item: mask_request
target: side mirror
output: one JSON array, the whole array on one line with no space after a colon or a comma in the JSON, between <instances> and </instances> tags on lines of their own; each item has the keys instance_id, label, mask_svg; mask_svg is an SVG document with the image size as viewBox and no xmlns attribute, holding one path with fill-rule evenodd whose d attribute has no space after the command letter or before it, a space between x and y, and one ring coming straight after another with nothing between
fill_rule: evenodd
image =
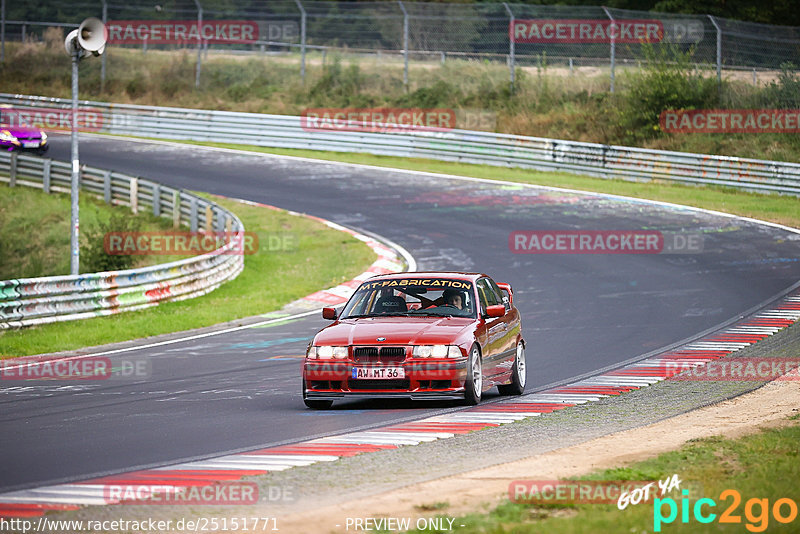
<instances>
[{"instance_id":1,"label":"side mirror","mask_svg":"<svg viewBox=\"0 0 800 534\"><path fill-rule=\"evenodd\" d=\"M329 320L333 320L337 319L337 313L335 309L336 308L326 307L322 309L322 317L325 319Z\"/></svg>"},{"instance_id":2,"label":"side mirror","mask_svg":"<svg viewBox=\"0 0 800 534\"><path fill-rule=\"evenodd\" d=\"M513 304L513 289L509 283L502 283L498 282L497 285L503 292L508 299L509 304Z\"/></svg>"},{"instance_id":3,"label":"side mirror","mask_svg":"<svg viewBox=\"0 0 800 534\"><path fill-rule=\"evenodd\" d=\"M486 308L486 316L492 318L502 317L506 314L505 306L501 305L491 305Z\"/></svg>"}]
</instances>

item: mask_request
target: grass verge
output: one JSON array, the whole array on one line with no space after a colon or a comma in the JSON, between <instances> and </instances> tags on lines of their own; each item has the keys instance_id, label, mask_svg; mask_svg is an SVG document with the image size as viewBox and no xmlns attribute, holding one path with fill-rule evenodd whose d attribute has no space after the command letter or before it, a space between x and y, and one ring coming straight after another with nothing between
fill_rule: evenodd
<instances>
[{"instance_id":1,"label":"grass verge","mask_svg":"<svg viewBox=\"0 0 800 534\"><path fill-rule=\"evenodd\" d=\"M214 201L237 214L248 230L258 234L259 249L257 253L245 256L245 269L236 279L223 285L203 298L165 303L151 309L76 322L57 323L15 331L0 332L0 358L67 350L197 328L277 310L287 303L318 290L351 279L366 268L377 257L365 244L342 232L331 229L319 222L290 214L286 211L247 205L213 196ZM284 236L289 236L284 241L297 246L279 247L269 244Z\"/></svg>"},{"instance_id":2,"label":"grass verge","mask_svg":"<svg viewBox=\"0 0 800 534\"><path fill-rule=\"evenodd\" d=\"M0 280L69 274L70 270L70 199L68 195L59 193L46 194L42 191L25 186L9 187L0 184ZM87 272L87 252L84 248L88 239L103 241L99 226L114 217L135 218L138 231L154 231L171 229L170 220L145 214L133 216L127 207L112 207L96 197L84 194L80 196L80 215L82 246L82 272ZM132 268L170 261L179 257L135 256Z\"/></svg>"},{"instance_id":3,"label":"grass verge","mask_svg":"<svg viewBox=\"0 0 800 534\"><path fill-rule=\"evenodd\" d=\"M605 481L664 480L677 473L683 490L689 488L687 516L683 516L683 497L677 490L664 498L674 498L677 514L671 523L661 522L660 533L753 532L797 532L800 519L797 515L798 497L796 482L800 477L800 428L797 417L792 417L794 423L783 428L766 430L739 439L709 438L691 441L682 448L627 467L607 470L589 475L586 479ZM657 532L654 513L659 510L669 517L669 505L655 506L652 502L629 506L621 511L613 504L528 504L514 503L509 500L486 514L471 514L454 520L459 532L468 533L618 533L638 533ZM787 498L794 503L794 517L789 523L782 523L776 519L774 508L776 501ZM700 498L712 499L716 504L715 508L705 503L701 509L702 515L716 514L713 520L705 524L698 521L694 513L695 505ZM778 511L783 518L792 517L792 507L784 501ZM732 519L740 522L724 523L720 520L727 508ZM726 490L735 490L736 494L722 494Z\"/></svg>"},{"instance_id":4,"label":"grass verge","mask_svg":"<svg viewBox=\"0 0 800 534\"><path fill-rule=\"evenodd\" d=\"M796 197L785 195L750 193L727 187L682 185L660 181L634 182L624 180L595 178L559 172L543 172L532 170L438 161L434 160L371 155L371 154L329 152L308 150L253 147L222 143L186 142L192 144L325 160L455 175L565 188L618 195L673 203L720 211L800 228L800 203Z\"/></svg>"}]
</instances>

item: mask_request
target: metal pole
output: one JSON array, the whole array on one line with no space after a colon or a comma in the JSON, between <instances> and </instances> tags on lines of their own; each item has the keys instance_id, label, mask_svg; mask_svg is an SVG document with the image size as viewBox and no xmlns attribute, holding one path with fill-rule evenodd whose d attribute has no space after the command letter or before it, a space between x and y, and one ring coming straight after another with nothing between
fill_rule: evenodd
<instances>
[{"instance_id":1,"label":"metal pole","mask_svg":"<svg viewBox=\"0 0 800 534\"><path fill-rule=\"evenodd\" d=\"M721 67L722 45L722 32L720 27L713 16L709 15L708 16L716 30L717 41L716 42L716 66L718 86L718 90L722 91L721 90Z\"/></svg>"},{"instance_id":2,"label":"metal pole","mask_svg":"<svg viewBox=\"0 0 800 534\"><path fill-rule=\"evenodd\" d=\"M299 0L295 0L297 6L301 13L301 79L303 83L305 83L306 73L306 32L307 16L306 11Z\"/></svg>"},{"instance_id":3,"label":"metal pole","mask_svg":"<svg viewBox=\"0 0 800 534\"><path fill-rule=\"evenodd\" d=\"M616 30L611 37L610 52L610 92L613 93L615 92L615 59L616 37ZM612 24L615 24L614 18L610 13L607 8L603 6L602 8L605 12Z\"/></svg>"},{"instance_id":4,"label":"metal pole","mask_svg":"<svg viewBox=\"0 0 800 534\"><path fill-rule=\"evenodd\" d=\"M509 45L510 65L509 63L510 71L510 86L512 93L514 89L515 77L515 41L513 32L514 30L514 22L515 18L512 11L506 2L502 2L510 18L509 29Z\"/></svg>"},{"instance_id":5,"label":"metal pole","mask_svg":"<svg viewBox=\"0 0 800 534\"><path fill-rule=\"evenodd\" d=\"M103 93L105 85L106 77L106 64L108 52L108 48L107 46L101 58L101 93ZM105 26L107 26L107 4L106 0L102 0L103 7L102 8L102 21Z\"/></svg>"},{"instance_id":6,"label":"metal pole","mask_svg":"<svg viewBox=\"0 0 800 534\"><path fill-rule=\"evenodd\" d=\"M408 90L408 35L409 31L408 22L408 14L404 5L402 1L398 0L398 4L399 4L404 16L403 30L404 66L404 85Z\"/></svg>"},{"instance_id":7,"label":"metal pole","mask_svg":"<svg viewBox=\"0 0 800 534\"><path fill-rule=\"evenodd\" d=\"M0 59L0 63L4 63L5 55L5 12L5 0L0 0Z\"/></svg>"},{"instance_id":8,"label":"metal pole","mask_svg":"<svg viewBox=\"0 0 800 534\"><path fill-rule=\"evenodd\" d=\"M72 114L71 137L71 154L72 166L71 189L71 250L70 271L73 276L79 274L79 191L80 169L78 139L78 68L81 51L75 50L72 55Z\"/></svg>"},{"instance_id":9,"label":"metal pole","mask_svg":"<svg viewBox=\"0 0 800 534\"><path fill-rule=\"evenodd\" d=\"M198 33L197 56L196 73L195 87L199 89L202 60L202 40L201 36L202 34L203 10L199 0L194 0L198 13L197 21L198 27L197 29Z\"/></svg>"}]
</instances>

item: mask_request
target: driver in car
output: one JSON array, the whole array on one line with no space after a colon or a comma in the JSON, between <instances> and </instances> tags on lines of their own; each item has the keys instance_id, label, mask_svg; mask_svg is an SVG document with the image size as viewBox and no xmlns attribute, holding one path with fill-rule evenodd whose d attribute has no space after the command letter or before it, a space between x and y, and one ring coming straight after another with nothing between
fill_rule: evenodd
<instances>
[{"instance_id":1,"label":"driver in car","mask_svg":"<svg viewBox=\"0 0 800 534\"><path fill-rule=\"evenodd\" d=\"M448 289L443 292L444 302L444 306L451 306L461 310L463 309L464 301L463 294L459 291Z\"/></svg>"}]
</instances>

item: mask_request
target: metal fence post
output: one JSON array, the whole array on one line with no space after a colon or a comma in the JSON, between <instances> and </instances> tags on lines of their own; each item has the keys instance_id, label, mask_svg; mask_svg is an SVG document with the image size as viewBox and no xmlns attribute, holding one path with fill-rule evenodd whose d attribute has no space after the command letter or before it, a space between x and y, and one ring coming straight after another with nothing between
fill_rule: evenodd
<instances>
[{"instance_id":1,"label":"metal fence post","mask_svg":"<svg viewBox=\"0 0 800 534\"><path fill-rule=\"evenodd\" d=\"M4 63L5 57L5 23L6 19L5 0L0 0L0 63Z\"/></svg>"},{"instance_id":2,"label":"metal fence post","mask_svg":"<svg viewBox=\"0 0 800 534\"><path fill-rule=\"evenodd\" d=\"M507 2L502 2L509 16L509 49L510 61L509 65L510 71L510 86L512 93L514 89L515 77L515 41L513 32L514 24L514 15Z\"/></svg>"},{"instance_id":3,"label":"metal fence post","mask_svg":"<svg viewBox=\"0 0 800 534\"><path fill-rule=\"evenodd\" d=\"M192 196L190 200L190 230L193 232L197 232L198 226L198 208L197 199Z\"/></svg>"},{"instance_id":4,"label":"metal fence post","mask_svg":"<svg viewBox=\"0 0 800 534\"><path fill-rule=\"evenodd\" d=\"M398 0L398 3L402 11L404 19L403 20L403 38L404 60L404 85L407 90L408 88L408 54L409 50L408 41L409 28L408 23L408 14L402 0Z\"/></svg>"},{"instance_id":5,"label":"metal fence post","mask_svg":"<svg viewBox=\"0 0 800 534\"><path fill-rule=\"evenodd\" d=\"M180 193L177 189L173 191L172 207L173 225L173 229L177 230L180 226L181 220L181 198Z\"/></svg>"},{"instance_id":6,"label":"metal fence post","mask_svg":"<svg viewBox=\"0 0 800 534\"><path fill-rule=\"evenodd\" d=\"M715 19L712 15L708 15L709 20L711 21L714 26L716 30L716 68L717 74L718 88L721 92L721 69L722 47L722 32L721 28L718 24Z\"/></svg>"},{"instance_id":7,"label":"metal fence post","mask_svg":"<svg viewBox=\"0 0 800 534\"><path fill-rule=\"evenodd\" d=\"M50 194L51 182L51 163L52 163L51 159L45 159L43 163L43 190L46 194Z\"/></svg>"},{"instance_id":8,"label":"metal fence post","mask_svg":"<svg viewBox=\"0 0 800 534\"><path fill-rule=\"evenodd\" d=\"M205 209L205 214L204 229L207 234L213 232L213 212L212 208L210 204L206 204Z\"/></svg>"},{"instance_id":9,"label":"metal fence post","mask_svg":"<svg viewBox=\"0 0 800 534\"><path fill-rule=\"evenodd\" d=\"M615 55L616 49L616 31L611 35L610 52L610 92L613 93L615 92ZM602 7L612 24L616 25L613 17L605 6Z\"/></svg>"},{"instance_id":10,"label":"metal fence post","mask_svg":"<svg viewBox=\"0 0 800 534\"><path fill-rule=\"evenodd\" d=\"M138 178L131 178L129 184L129 202L131 210L134 215L138 213Z\"/></svg>"},{"instance_id":11,"label":"metal fence post","mask_svg":"<svg viewBox=\"0 0 800 534\"><path fill-rule=\"evenodd\" d=\"M103 187L104 201L107 204L111 204L112 198L111 171L105 172L103 177L104 181Z\"/></svg>"},{"instance_id":12,"label":"metal fence post","mask_svg":"<svg viewBox=\"0 0 800 534\"><path fill-rule=\"evenodd\" d=\"M161 187L160 183L153 183L152 192L152 212L155 217L160 217L161 213L161 205L160 201L161 195Z\"/></svg>"},{"instance_id":13,"label":"metal fence post","mask_svg":"<svg viewBox=\"0 0 800 534\"><path fill-rule=\"evenodd\" d=\"M196 72L195 87L199 89L202 60L202 31L203 13L203 9L199 1L200 0L194 0L198 12L197 19L198 42L197 45L197 57Z\"/></svg>"},{"instance_id":14,"label":"metal fence post","mask_svg":"<svg viewBox=\"0 0 800 534\"><path fill-rule=\"evenodd\" d=\"M101 56L101 93L105 92L104 91L106 78L106 65L108 53L108 45L106 45L104 52ZM107 26L107 4L106 0L102 0L102 21L105 26Z\"/></svg>"},{"instance_id":15,"label":"metal fence post","mask_svg":"<svg viewBox=\"0 0 800 534\"><path fill-rule=\"evenodd\" d=\"M18 154L12 151L11 156L9 174L9 187L15 187L16 183L17 173L17 160Z\"/></svg>"},{"instance_id":16,"label":"metal fence post","mask_svg":"<svg viewBox=\"0 0 800 534\"><path fill-rule=\"evenodd\" d=\"M300 1L301 0L295 0L297 6L301 13L301 79L303 83L305 83L306 73L306 39L307 17L306 11Z\"/></svg>"}]
</instances>

